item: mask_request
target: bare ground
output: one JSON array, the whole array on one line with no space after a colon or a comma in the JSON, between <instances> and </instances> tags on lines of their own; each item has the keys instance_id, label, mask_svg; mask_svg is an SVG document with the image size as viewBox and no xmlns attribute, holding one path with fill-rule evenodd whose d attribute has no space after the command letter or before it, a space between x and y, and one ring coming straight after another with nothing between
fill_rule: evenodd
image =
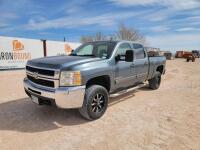
<instances>
[{"instance_id":1,"label":"bare ground","mask_svg":"<svg viewBox=\"0 0 200 150\"><path fill-rule=\"evenodd\" d=\"M161 86L159 90L153 91L147 88L143 88L134 92L110 100L109 108L103 118L96 121L90 122L82 118L79 114L77 110L63 110L45 106L38 106L32 103L28 97L24 94L22 81L25 74L24 70L16 71L6 71L0 72L0 150L25 149L53 149L93 149L97 150L108 149L125 149L129 150L134 149L151 149L149 150L160 149L186 150L190 149L195 150L200 150L200 60L194 63L187 63L181 59L167 61L167 71L165 76L163 77Z\"/></svg>"}]
</instances>

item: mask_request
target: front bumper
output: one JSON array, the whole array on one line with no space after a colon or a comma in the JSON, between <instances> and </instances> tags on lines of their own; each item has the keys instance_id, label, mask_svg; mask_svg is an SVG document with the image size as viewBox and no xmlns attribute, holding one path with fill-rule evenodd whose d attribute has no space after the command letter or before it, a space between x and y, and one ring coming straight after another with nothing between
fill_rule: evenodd
<instances>
[{"instance_id":1,"label":"front bumper","mask_svg":"<svg viewBox=\"0 0 200 150\"><path fill-rule=\"evenodd\" d=\"M66 87L51 88L47 88L42 86L40 86L32 82L26 78L24 80L24 87L26 91L28 94L36 96L39 98L43 99L49 99L55 101L56 106L60 108L78 108L82 107L83 101L84 100L85 86Z\"/></svg>"}]
</instances>

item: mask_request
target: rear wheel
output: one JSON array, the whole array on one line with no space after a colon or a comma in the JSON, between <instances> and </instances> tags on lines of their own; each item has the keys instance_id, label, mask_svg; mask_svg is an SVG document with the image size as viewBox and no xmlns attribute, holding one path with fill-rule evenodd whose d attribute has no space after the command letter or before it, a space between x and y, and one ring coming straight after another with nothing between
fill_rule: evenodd
<instances>
[{"instance_id":1,"label":"rear wheel","mask_svg":"<svg viewBox=\"0 0 200 150\"><path fill-rule=\"evenodd\" d=\"M108 105L108 99L109 99L107 90L103 87L99 85L92 85L86 89L84 100L82 108L79 109L80 114L85 118L91 120L95 120L101 117L102 117L106 110Z\"/></svg>"},{"instance_id":2,"label":"rear wheel","mask_svg":"<svg viewBox=\"0 0 200 150\"><path fill-rule=\"evenodd\" d=\"M149 80L149 87L154 90L158 89L160 87L161 79L161 73L160 72L156 72L156 73L155 77Z\"/></svg>"}]
</instances>

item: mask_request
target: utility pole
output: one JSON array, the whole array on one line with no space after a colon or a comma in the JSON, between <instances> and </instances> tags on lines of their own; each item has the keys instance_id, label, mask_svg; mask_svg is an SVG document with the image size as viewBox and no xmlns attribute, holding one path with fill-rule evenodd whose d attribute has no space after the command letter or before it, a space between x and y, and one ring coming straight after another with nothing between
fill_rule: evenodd
<instances>
[{"instance_id":1,"label":"utility pole","mask_svg":"<svg viewBox=\"0 0 200 150\"><path fill-rule=\"evenodd\" d=\"M41 39L41 40L43 43L43 49L44 57L48 56L47 55L47 49L46 44L46 40Z\"/></svg>"}]
</instances>

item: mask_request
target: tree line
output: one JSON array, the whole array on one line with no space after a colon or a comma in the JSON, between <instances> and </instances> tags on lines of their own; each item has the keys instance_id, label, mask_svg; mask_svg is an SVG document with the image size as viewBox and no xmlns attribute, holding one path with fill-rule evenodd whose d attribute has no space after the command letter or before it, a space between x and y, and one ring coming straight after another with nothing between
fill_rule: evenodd
<instances>
[{"instance_id":1,"label":"tree line","mask_svg":"<svg viewBox=\"0 0 200 150\"><path fill-rule=\"evenodd\" d=\"M82 35L80 39L80 40L82 43L87 42L97 41L106 40L121 40L134 41L139 42L143 44L146 44L146 40L145 38L137 29L125 26L126 25L122 24L118 27L118 30L112 35L105 35L100 32L96 32L95 34L91 35Z\"/></svg>"}]
</instances>

